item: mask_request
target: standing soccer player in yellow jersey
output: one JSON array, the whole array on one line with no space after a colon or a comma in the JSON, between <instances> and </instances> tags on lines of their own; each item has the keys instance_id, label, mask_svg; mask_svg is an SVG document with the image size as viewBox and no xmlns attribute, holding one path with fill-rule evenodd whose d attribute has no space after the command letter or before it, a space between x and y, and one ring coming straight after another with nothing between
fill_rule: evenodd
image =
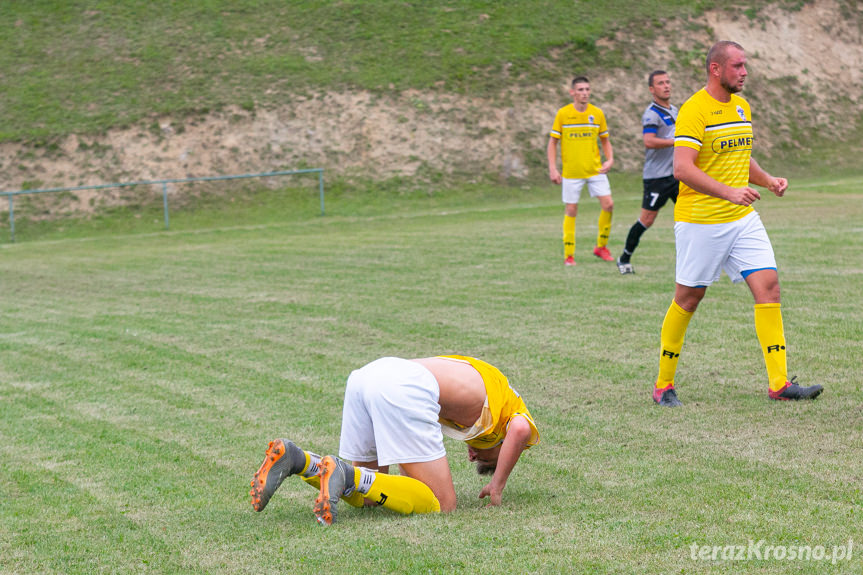
<instances>
[{"instance_id":1,"label":"standing soccer player in yellow jersey","mask_svg":"<svg viewBox=\"0 0 863 575\"><path fill-rule=\"evenodd\" d=\"M681 107L676 124L674 148L674 176L681 182L675 210L675 232L677 252L675 295L662 325L659 372L653 392L653 400L660 405L674 407L681 405L674 388L674 378L688 323L709 286L718 279L723 268L734 283L745 281L755 299L754 314L756 332L766 364L769 385L768 397L777 400L815 399L824 389L819 385L802 387L787 378L786 345L781 313L779 280L772 246L758 214L751 205L762 196L750 184L764 187L781 198L788 188L788 180L770 175L751 157L753 135L749 103L738 95L747 76L745 52L739 44L721 40L709 50L706 61L707 86L695 94Z\"/></svg>"},{"instance_id":2,"label":"standing soccer player in yellow jersey","mask_svg":"<svg viewBox=\"0 0 863 575\"><path fill-rule=\"evenodd\" d=\"M352 373L347 382L343 411L339 455L353 464L331 456L322 457L302 449L284 438L270 442L264 461L252 480L252 506L261 512L287 476L297 475L320 491L313 510L320 524L328 525L335 521L339 498L356 507L376 504L405 514L453 511L456 505L456 496L443 442L443 434L464 441L468 446L468 459L476 463L478 473L493 477L479 492L479 498L489 497L491 506L500 506L505 485L522 452L539 441L539 433L524 402L501 372L486 362L467 356L439 356L411 360L389 357L379 359ZM398 463L401 476L388 475L388 467Z\"/></svg>"},{"instance_id":3,"label":"standing soccer player in yellow jersey","mask_svg":"<svg viewBox=\"0 0 863 575\"><path fill-rule=\"evenodd\" d=\"M581 190L586 184L591 197L598 197L601 208L597 241L593 254L606 261L615 261L607 247L611 226L613 204L609 182L606 175L614 163L612 146L610 140L605 116L602 110L589 102L591 93L589 80L583 76L578 76L573 79L569 92L574 102L558 110L550 134L547 150L550 181L562 185L562 198L565 205L565 213L563 225L563 237L565 265L574 267L576 217ZM557 169L557 143L560 142L562 172ZM599 147L601 143L605 162L601 161Z\"/></svg>"}]
</instances>

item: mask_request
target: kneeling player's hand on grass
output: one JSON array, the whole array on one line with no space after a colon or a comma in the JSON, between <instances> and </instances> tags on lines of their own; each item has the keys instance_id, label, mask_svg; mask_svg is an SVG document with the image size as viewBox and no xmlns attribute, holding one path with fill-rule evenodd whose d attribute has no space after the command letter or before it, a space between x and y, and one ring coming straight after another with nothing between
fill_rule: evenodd
<instances>
[{"instance_id":1,"label":"kneeling player's hand on grass","mask_svg":"<svg viewBox=\"0 0 863 575\"><path fill-rule=\"evenodd\" d=\"M479 498L482 499L486 497L490 497L490 501L488 506L497 506L501 505L502 499L502 490L497 489L493 487L492 483L488 483L490 484L485 485L479 494Z\"/></svg>"}]
</instances>

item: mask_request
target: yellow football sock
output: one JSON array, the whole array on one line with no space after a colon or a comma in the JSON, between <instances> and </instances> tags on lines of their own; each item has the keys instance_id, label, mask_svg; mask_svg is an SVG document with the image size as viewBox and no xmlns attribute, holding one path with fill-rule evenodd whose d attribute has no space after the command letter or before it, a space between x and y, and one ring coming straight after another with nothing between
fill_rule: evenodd
<instances>
[{"instance_id":1,"label":"yellow football sock","mask_svg":"<svg viewBox=\"0 0 863 575\"><path fill-rule=\"evenodd\" d=\"M681 307L673 300L666 314L661 331L661 352L659 366L659 373L656 383L656 388L663 388L673 384L680 352L682 348L687 327L694 312L688 312Z\"/></svg>"},{"instance_id":2,"label":"yellow football sock","mask_svg":"<svg viewBox=\"0 0 863 575\"><path fill-rule=\"evenodd\" d=\"M563 223L563 232L564 254L565 258L573 256L574 258L575 248L575 239L576 217L565 215Z\"/></svg>"},{"instance_id":3,"label":"yellow football sock","mask_svg":"<svg viewBox=\"0 0 863 575\"><path fill-rule=\"evenodd\" d=\"M371 472L367 469L365 473L374 473L374 478L366 493L360 495L374 501L384 507L403 514L420 513L435 513L440 512L440 503L430 488L423 483L410 477ZM361 468L355 468L355 484L359 487L361 483ZM354 492L359 494L359 488Z\"/></svg>"},{"instance_id":4,"label":"yellow football sock","mask_svg":"<svg viewBox=\"0 0 863 575\"><path fill-rule=\"evenodd\" d=\"M787 381L786 343L781 312L780 303L769 303L765 304L755 304L754 309L755 326L757 335L764 357L768 375L770 390L777 391L782 389Z\"/></svg>"},{"instance_id":5,"label":"yellow football sock","mask_svg":"<svg viewBox=\"0 0 863 575\"><path fill-rule=\"evenodd\" d=\"M612 218L612 212L601 210L598 221L598 228L597 247L603 247L607 246L609 238Z\"/></svg>"}]
</instances>

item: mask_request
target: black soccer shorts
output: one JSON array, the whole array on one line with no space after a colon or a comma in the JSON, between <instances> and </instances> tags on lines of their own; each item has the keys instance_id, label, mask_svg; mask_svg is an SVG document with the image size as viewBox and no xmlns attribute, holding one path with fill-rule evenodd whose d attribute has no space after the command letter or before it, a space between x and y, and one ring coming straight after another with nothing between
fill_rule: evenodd
<instances>
[{"instance_id":1,"label":"black soccer shorts","mask_svg":"<svg viewBox=\"0 0 863 575\"><path fill-rule=\"evenodd\" d=\"M643 179L643 195L642 208L651 211L657 211L663 207L670 198L675 203L678 195L679 183L673 176L661 177L663 178L647 179Z\"/></svg>"}]
</instances>

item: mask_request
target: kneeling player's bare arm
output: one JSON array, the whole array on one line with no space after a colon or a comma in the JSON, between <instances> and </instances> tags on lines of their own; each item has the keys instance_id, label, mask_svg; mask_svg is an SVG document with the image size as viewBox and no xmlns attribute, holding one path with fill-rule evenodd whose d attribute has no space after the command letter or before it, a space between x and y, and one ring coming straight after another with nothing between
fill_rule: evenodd
<instances>
[{"instance_id":1,"label":"kneeling player's bare arm","mask_svg":"<svg viewBox=\"0 0 863 575\"><path fill-rule=\"evenodd\" d=\"M492 479L480 492L479 498L490 497L489 505L494 506L500 505L502 501L502 494L509 476L531 437L532 431L530 424L523 416L517 415L509 422L507 433L500 451L496 467Z\"/></svg>"}]
</instances>

